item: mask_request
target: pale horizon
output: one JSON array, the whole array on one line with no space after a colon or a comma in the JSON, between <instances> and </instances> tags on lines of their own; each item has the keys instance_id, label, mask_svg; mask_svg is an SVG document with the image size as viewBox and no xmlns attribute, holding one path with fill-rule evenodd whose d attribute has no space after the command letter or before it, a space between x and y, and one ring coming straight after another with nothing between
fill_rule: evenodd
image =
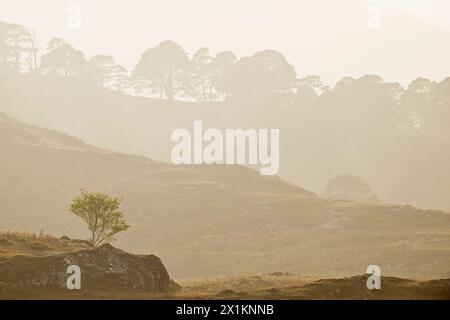
<instances>
[{"instance_id":1,"label":"pale horizon","mask_svg":"<svg viewBox=\"0 0 450 320\"><path fill-rule=\"evenodd\" d=\"M87 57L98 54L113 55L117 63L124 65L131 72L144 50L156 46L164 40L172 40L180 44L191 56L199 47L208 47L213 54L230 49L239 57L251 55L258 51L269 49L280 51L295 68L299 76L319 75L326 84L332 86L344 76L359 77L365 74L378 74L389 82L400 82L404 87L418 77L426 77L439 82L447 76L450 70L450 4L445 1L355 0L338 3L334 1L283 1L284 5L272 0L242 3L233 0L225 3L214 3L198 0L194 4L183 1L132 1L128 7L102 0L93 2L83 0L65 1L46 0L32 3L23 0L13 1L5 0L0 6L0 20L25 25L36 30L40 47L44 48L47 42L54 37L60 37L84 52ZM81 10L81 27L78 31L66 29L67 9L69 5L78 5ZM371 30L366 27L369 4L380 7L380 30Z\"/></svg>"}]
</instances>

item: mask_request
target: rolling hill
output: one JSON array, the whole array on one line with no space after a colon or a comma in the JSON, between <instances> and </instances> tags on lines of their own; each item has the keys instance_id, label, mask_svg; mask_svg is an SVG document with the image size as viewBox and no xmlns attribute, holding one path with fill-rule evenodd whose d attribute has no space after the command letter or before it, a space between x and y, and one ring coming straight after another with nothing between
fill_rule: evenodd
<instances>
[{"instance_id":1,"label":"rolling hill","mask_svg":"<svg viewBox=\"0 0 450 320\"><path fill-rule=\"evenodd\" d=\"M408 132L396 133L388 128L382 129L370 115L372 111L384 108L383 101L365 91L329 97L319 106L300 104L287 108L280 103L269 100L261 103L231 101L206 103L200 102L184 102L132 96L101 88L79 79L32 75L5 78L0 87L0 111L31 124L53 129L82 139L88 143L105 149L132 154L137 154L161 161L170 161L170 152L173 145L170 140L170 135L177 127L192 130L194 120L202 120L206 128L279 128L281 133L280 140L280 166L279 177L321 195L329 179L347 173L360 177L369 184L383 202L400 204L410 204L417 207L450 211L450 168L450 149L435 147L450 145L448 135L431 136ZM368 122L359 124L363 129L357 133L352 128L359 116L348 111L347 103L354 103Z\"/></svg>"},{"instance_id":2,"label":"rolling hill","mask_svg":"<svg viewBox=\"0 0 450 320\"><path fill-rule=\"evenodd\" d=\"M2 114L0 120L0 206L1 230L43 231L59 236L66 235L72 238L88 237L82 222L67 212L70 201L82 189L101 192L124 197L123 207L130 229L118 237L117 246L133 253L151 253L161 258L174 280L246 272L293 272L304 275L323 277L340 277L364 273L368 265L375 264L380 265L383 275L417 279L450 278L450 213L417 209L410 206L366 205L353 202L325 200L315 194L271 176L262 176L255 170L238 166L214 165L176 166L139 156L114 152L91 146L78 139L62 133L32 126Z\"/></svg>"}]
</instances>

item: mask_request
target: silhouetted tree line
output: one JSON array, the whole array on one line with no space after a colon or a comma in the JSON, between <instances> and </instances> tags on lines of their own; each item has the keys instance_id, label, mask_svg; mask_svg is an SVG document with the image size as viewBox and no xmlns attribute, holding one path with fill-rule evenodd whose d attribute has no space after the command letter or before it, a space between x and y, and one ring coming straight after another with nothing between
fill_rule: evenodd
<instances>
[{"instance_id":1,"label":"silhouetted tree line","mask_svg":"<svg viewBox=\"0 0 450 320\"><path fill-rule=\"evenodd\" d=\"M43 51L37 46L36 35L33 31L19 25L0 21L0 71L6 73L33 73L61 77L76 77L88 79L102 86L120 91L125 91L157 96L171 100L175 98L200 101L219 101L228 98L260 98L262 94L279 94L294 90L296 86L296 75L294 69L279 52L268 50L259 52L250 57L239 59L231 52L227 51L212 56L207 48L201 48L190 58L184 49L172 41L164 41L157 46L146 50L133 70L129 72L121 65L116 64L112 56L104 55L97 55L87 59L83 53L61 39L57 38L50 40Z\"/></svg>"},{"instance_id":2,"label":"silhouetted tree line","mask_svg":"<svg viewBox=\"0 0 450 320\"><path fill-rule=\"evenodd\" d=\"M103 87L134 94L155 95L161 98L203 101L222 101L228 99L247 102L275 102L288 108L305 108L319 106L333 116L333 121L339 121L339 117L364 113L354 125L367 129L373 126L395 127L412 130L449 130L448 122L450 113L450 78L437 82L422 78L416 79L405 90L399 83L385 83L381 77L374 75L367 75L358 79L347 77L341 79L332 89L324 85L318 76L298 77L293 67L279 52L272 50L260 51L249 57L238 58L230 51L221 52L212 57L208 48L201 48L189 58L185 50L173 41L163 41L159 45L144 52L133 70L129 72L122 66L117 64L112 56L104 55L96 55L87 59L82 51L78 50L63 40L57 38L50 40L44 50L38 47L35 32L20 25L0 21L0 75L30 73L58 77L76 77L91 81Z\"/></svg>"}]
</instances>

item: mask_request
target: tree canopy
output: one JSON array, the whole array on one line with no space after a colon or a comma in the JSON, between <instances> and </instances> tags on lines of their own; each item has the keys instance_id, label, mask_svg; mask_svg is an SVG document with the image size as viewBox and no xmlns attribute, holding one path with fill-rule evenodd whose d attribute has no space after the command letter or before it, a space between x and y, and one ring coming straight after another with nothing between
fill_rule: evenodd
<instances>
[{"instance_id":1,"label":"tree canopy","mask_svg":"<svg viewBox=\"0 0 450 320\"><path fill-rule=\"evenodd\" d=\"M139 62L134 69L133 74L141 84L141 86L145 86L149 88L151 92L158 92L161 98L165 95L169 100L173 100L177 94L182 94L188 85L186 68L189 60L186 53L179 45L172 41L162 41L157 47L146 50L143 54Z\"/></svg>"},{"instance_id":2,"label":"tree canopy","mask_svg":"<svg viewBox=\"0 0 450 320\"><path fill-rule=\"evenodd\" d=\"M91 232L91 237L90 242L95 246L114 240L114 235L128 229L129 227L125 221L123 213L119 208L122 200L121 198L113 197L97 192L82 192L80 195L74 198L70 206L70 211L75 215L83 219Z\"/></svg>"}]
</instances>

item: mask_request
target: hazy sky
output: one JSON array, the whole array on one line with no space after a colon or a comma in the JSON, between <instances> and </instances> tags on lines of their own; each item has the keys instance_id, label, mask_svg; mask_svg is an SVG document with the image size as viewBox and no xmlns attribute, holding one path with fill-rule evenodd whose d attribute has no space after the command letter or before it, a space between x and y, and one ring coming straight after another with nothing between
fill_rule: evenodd
<instances>
[{"instance_id":1,"label":"hazy sky","mask_svg":"<svg viewBox=\"0 0 450 320\"><path fill-rule=\"evenodd\" d=\"M191 54L200 47L208 46L214 54L223 50L231 50L239 56L249 55L259 50L277 49L295 66L298 75L319 74L325 82L332 83L344 76L359 76L366 73L377 73L389 81L399 81L405 84L419 76L425 76L439 81L450 74L450 1L446 0L268 0L132 0L122 1L100 0L0 0L0 19L34 27L43 46L52 37L61 37L86 53L88 58L94 54L109 54L114 56L117 62L129 68L134 66L145 49L155 46L161 41L169 39L176 41ZM72 5L79 6L81 14L81 28L72 30L66 27L68 16L67 8Z\"/></svg>"}]
</instances>

